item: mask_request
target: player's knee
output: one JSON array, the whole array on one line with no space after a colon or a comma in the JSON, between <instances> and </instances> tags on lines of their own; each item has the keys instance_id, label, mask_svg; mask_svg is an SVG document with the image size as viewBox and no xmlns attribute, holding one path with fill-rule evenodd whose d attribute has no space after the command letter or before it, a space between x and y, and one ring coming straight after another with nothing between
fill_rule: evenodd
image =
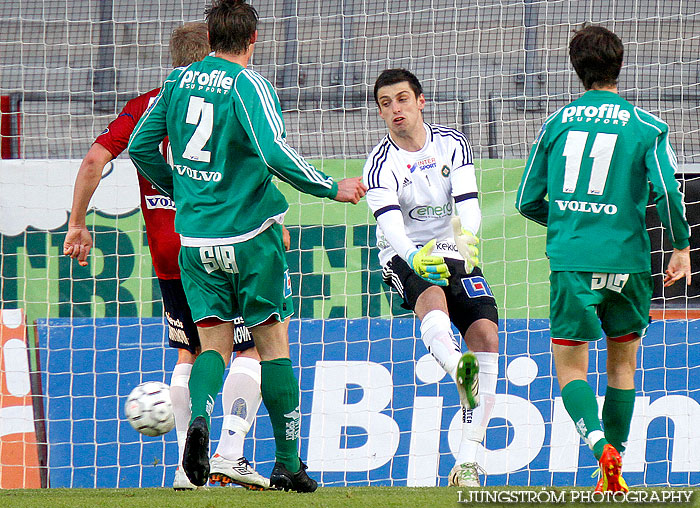
<instances>
[{"instance_id":1,"label":"player's knee","mask_svg":"<svg viewBox=\"0 0 700 508\"><path fill-rule=\"evenodd\" d=\"M636 359L634 355L628 358L623 357L612 360L608 357L607 367L606 369L609 380L609 384L613 384L618 385L634 378L634 376L636 369Z\"/></svg>"},{"instance_id":2,"label":"player's knee","mask_svg":"<svg viewBox=\"0 0 700 508\"><path fill-rule=\"evenodd\" d=\"M177 364L193 364L196 358L196 355L192 353L188 350L184 348L178 348L178 357Z\"/></svg>"},{"instance_id":3,"label":"player's knee","mask_svg":"<svg viewBox=\"0 0 700 508\"><path fill-rule=\"evenodd\" d=\"M470 325L465 334L464 338L470 350L474 352L498 352L499 348L498 328L496 324L487 319L479 319Z\"/></svg>"}]
</instances>

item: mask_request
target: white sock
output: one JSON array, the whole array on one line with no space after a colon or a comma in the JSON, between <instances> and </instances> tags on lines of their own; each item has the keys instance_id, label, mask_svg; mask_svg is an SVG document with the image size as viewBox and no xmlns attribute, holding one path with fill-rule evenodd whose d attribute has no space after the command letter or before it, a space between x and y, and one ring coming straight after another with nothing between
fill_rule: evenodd
<instances>
[{"instance_id":1,"label":"white sock","mask_svg":"<svg viewBox=\"0 0 700 508\"><path fill-rule=\"evenodd\" d=\"M174 415L178 446L178 465L182 464L182 460L183 456L187 432L191 415L189 386L188 385L192 364L188 363L179 363L175 365L172 373L170 387L170 394Z\"/></svg>"},{"instance_id":2,"label":"white sock","mask_svg":"<svg viewBox=\"0 0 700 508\"><path fill-rule=\"evenodd\" d=\"M476 462L477 453L482 442L494 407L496 387L498 375L498 353L484 352L475 352L474 354L479 362L479 383L480 405L470 411L462 407L463 415L462 440L456 459L457 465L469 462Z\"/></svg>"},{"instance_id":3,"label":"white sock","mask_svg":"<svg viewBox=\"0 0 700 508\"><path fill-rule=\"evenodd\" d=\"M434 310L427 313L421 322L420 328L421 332L421 337L426 347L436 360L439 365L454 379L456 375L456 369L461 356L461 351L459 343L455 339L451 327L451 323L448 315L440 310Z\"/></svg>"},{"instance_id":4,"label":"white sock","mask_svg":"<svg viewBox=\"0 0 700 508\"><path fill-rule=\"evenodd\" d=\"M254 420L262 400L260 387L261 375L261 369L260 362L252 358L237 356L232 363L223 386L222 397L224 417L220 439L215 453L229 460L234 460L243 456L244 439Z\"/></svg>"}]
</instances>

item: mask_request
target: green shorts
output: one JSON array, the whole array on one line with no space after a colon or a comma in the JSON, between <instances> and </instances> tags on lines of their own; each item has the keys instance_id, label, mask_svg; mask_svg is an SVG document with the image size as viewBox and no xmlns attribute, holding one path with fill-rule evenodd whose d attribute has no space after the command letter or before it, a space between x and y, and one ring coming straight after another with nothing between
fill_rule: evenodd
<instances>
[{"instance_id":1,"label":"green shorts","mask_svg":"<svg viewBox=\"0 0 700 508\"><path fill-rule=\"evenodd\" d=\"M600 339L604 334L608 337L619 337L632 333L637 333L643 338L649 323L649 313L653 288L651 273L614 274L582 272L553 271L550 276L550 329L552 338L585 341L594 341Z\"/></svg>"},{"instance_id":2,"label":"green shorts","mask_svg":"<svg viewBox=\"0 0 700 508\"><path fill-rule=\"evenodd\" d=\"M243 317L246 326L251 327L262 323L272 317L282 321L293 314L291 282L282 239L282 230L280 224L274 224L253 238L244 242L227 245L203 247L181 247L179 257L183 285L195 323L207 317L216 317L225 321L232 321L239 315Z\"/></svg>"}]
</instances>

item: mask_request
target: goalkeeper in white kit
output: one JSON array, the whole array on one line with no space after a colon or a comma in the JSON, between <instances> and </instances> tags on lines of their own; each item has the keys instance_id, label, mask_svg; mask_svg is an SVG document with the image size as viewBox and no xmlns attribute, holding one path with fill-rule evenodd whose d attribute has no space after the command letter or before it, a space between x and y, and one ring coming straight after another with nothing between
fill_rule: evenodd
<instances>
[{"instance_id":1,"label":"goalkeeper in white kit","mask_svg":"<svg viewBox=\"0 0 700 508\"><path fill-rule=\"evenodd\" d=\"M425 100L421 84L414 74L404 69L390 69L382 72L374 84L374 97L389 132L371 152L364 166L363 179L368 188L367 201L377 221L377 243L384 281L403 297L403 307L413 311L420 320L421 339L440 366L455 379L462 404L463 427L461 443L454 467L449 476L449 484L456 486L480 486L479 471L484 472L477 462L477 452L483 439L494 404L498 372L498 313L495 299L478 265L477 233L481 218L471 147L466 137L455 129L423 122ZM451 324L459 330L471 352L462 354L460 345L453 336Z\"/></svg>"}]
</instances>

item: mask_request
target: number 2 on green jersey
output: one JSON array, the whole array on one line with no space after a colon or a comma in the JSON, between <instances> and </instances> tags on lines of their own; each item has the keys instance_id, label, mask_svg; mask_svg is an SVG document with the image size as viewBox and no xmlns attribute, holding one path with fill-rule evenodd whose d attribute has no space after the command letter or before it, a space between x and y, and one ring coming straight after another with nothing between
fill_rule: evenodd
<instances>
[{"instance_id":1,"label":"number 2 on green jersey","mask_svg":"<svg viewBox=\"0 0 700 508\"><path fill-rule=\"evenodd\" d=\"M213 124L213 104L204 101L202 97L191 96L189 102L186 118L186 122L197 126L182 155L186 159L203 162L210 162L211 152L203 149L212 134Z\"/></svg>"},{"instance_id":2,"label":"number 2 on green jersey","mask_svg":"<svg viewBox=\"0 0 700 508\"><path fill-rule=\"evenodd\" d=\"M591 195L602 195L607 178L613 153L618 135L606 133L597 133L589 154L593 161L592 170L587 193ZM566 159L563 189L563 193L573 193L577 185L580 170L589 133L584 131L572 131L568 132L563 154Z\"/></svg>"}]
</instances>

